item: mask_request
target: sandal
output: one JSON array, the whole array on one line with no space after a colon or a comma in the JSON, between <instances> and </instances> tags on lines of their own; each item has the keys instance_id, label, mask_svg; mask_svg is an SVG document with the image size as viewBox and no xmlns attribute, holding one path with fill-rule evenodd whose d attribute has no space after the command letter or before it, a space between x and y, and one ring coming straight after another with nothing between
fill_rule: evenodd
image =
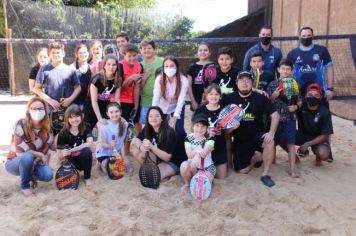
<instances>
[{"instance_id":1,"label":"sandal","mask_svg":"<svg viewBox=\"0 0 356 236\"><path fill-rule=\"evenodd\" d=\"M271 178L270 176L266 175L264 177L263 175L260 179L265 186L271 187L275 185L275 183Z\"/></svg>"}]
</instances>

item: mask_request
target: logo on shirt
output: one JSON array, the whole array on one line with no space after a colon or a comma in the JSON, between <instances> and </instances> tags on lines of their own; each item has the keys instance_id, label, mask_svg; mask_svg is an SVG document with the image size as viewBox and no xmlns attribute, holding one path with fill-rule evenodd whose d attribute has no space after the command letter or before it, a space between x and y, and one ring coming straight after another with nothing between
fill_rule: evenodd
<instances>
[{"instance_id":1,"label":"logo on shirt","mask_svg":"<svg viewBox=\"0 0 356 236\"><path fill-rule=\"evenodd\" d=\"M272 55L270 56L269 57L270 63L273 63L274 61L274 56Z\"/></svg>"},{"instance_id":2,"label":"logo on shirt","mask_svg":"<svg viewBox=\"0 0 356 236\"><path fill-rule=\"evenodd\" d=\"M320 119L320 113L319 112L315 115L314 120L315 121L313 122L318 123Z\"/></svg>"},{"instance_id":3,"label":"logo on shirt","mask_svg":"<svg viewBox=\"0 0 356 236\"><path fill-rule=\"evenodd\" d=\"M254 121L255 119L255 115L254 117L253 113L245 113L243 117L243 121Z\"/></svg>"},{"instance_id":4,"label":"logo on shirt","mask_svg":"<svg viewBox=\"0 0 356 236\"><path fill-rule=\"evenodd\" d=\"M297 65L298 64L303 62L303 61L300 57L299 55L296 60Z\"/></svg>"},{"instance_id":5,"label":"logo on shirt","mask_svg":"<svg viewBox=\"0 0 356 236\"><path fill-rule=\"evenodd\" d=\"M202 71L201 69L196 77L195 76L194 83L197 84L203 84Z\"/></svg>"},{"instance_id":6,"label":"logo on shirt","mask_svg":"<svg viewBox=\"0 0 356 236\"><path fill-rule=\"evenodd\" d=\"M317 62L320 61L320 57L319 54L313 54L313 61Z\"/></svg>"},{"instance_id":7,"label":"logo on shirt","mask_svg":"<svg viewBox=\"0 0 356 236\"><path fill-rule=\"evenodd\" d=\"M308 64L304 66L299 67L301 68L298 70L302 73L313 73L317 71L317 67L312 67Z\"/></svg>"},{"instance_id":8,"label":"logo on shirt","mask_svg":"<svg viewBox=\"0 0 356 236\"><path fill-rule=\"evenodd\" d=\"M104 91L100 94L98 94L98 99L101 100L110 100L111 98L111 93L115 87L115 85L113 84L111 89L108 88L110 87L106 87Z\"/></svg>"}]
</instances>

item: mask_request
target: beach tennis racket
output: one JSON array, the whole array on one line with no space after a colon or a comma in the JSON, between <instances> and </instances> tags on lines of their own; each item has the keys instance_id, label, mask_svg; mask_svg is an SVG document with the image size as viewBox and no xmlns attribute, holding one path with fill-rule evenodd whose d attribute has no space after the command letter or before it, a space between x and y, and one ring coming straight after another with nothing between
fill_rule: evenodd
<instances>
[{"instance_id":1,"label":"beach tennis racket","mask_svg":"<svg viewBox=\"0 0 356 236\"><path fill-rule=\"evenodd\" d=\"M55 177L55 182L58 189L59 190L73 189L75 190L78 188L79 184L79 173L75 167L68 161L68 157L65 157L65 159L61 164L61 165L57 171Z\"/></svg>"},{"instance_id":2,"label":"beach tennis racket","mask_svg":"<svg viewBox=\"0 0 356 236\"><path fill-rule=\"evenodd\" d=\"M64 106L59 106L61 107L56 111L52 110L50 117L51 119L51 125L52 129L59 131L64 127L64 116L66 108L62 107ZM62 92L61 97L59 102L62 103L64 100L64 89L66 88L62 88Z\"/></svg>"},{"instance_id":3,"label":"beach tennis racket","mask_svg":"<svg viewBox=\"0 0 356 236\"><path fill-rule=\"evenodd\" d=\"M213 63L208 63L203 66L202 71L202 78L204 85L205 88L217 78L217 68L218 68L217 64L212 62Z\"/></svg>"},{"instance_id":4,"label":"beach tennis racket","mask_svg":"<svg viewBox=\"0 0 356 236\"><path fill-rule=\"evenodd\" d=\"M150 157L148 152L146 152L145 156L145 160L139 170L139 176L142 186L149 188L157 189L159 187L161 178L161 174L159 168L156 164Z\"/></svg>"},{"instance_id":5,"label":"beach tennis racket","mask_svg":"<svg viewBox=\"0 0 356 236\"><path fill-rule=\"evenodd\" d=\"M205 200L210 196L211 190L211 186L212 188L210 181L208 177L205 173L204 166L204 160L202 157L199 170L192 178L190 182L190 192L194 199L201 200Z\"/></svg>"},{"instance_id":6,"label":"beach tennis racket","mask_svg":"<svg viewBox=\"0 0 356 236\"><path fill-rule=\"evenodd\" d=\"M242 109L241 105L230 104L223 108L220 112L217 119L217 126L213 129L214 132L218 132L222 129L228 129L234 127L239 122L240 122L244 115L246 110L249 106L249 102L246 107Z\"/></svg>"},{"instance_id":7,"label":"beach tennis racket","mask_svg":"<svg viewBox=\"0 0 356 236\"><path fill-rule=\"evenodd\" d=\"M257 89L259 89L260 75L260 71L258 68L256 69L255 78L256 82L255 87Z\"/></svg>"},{"instance_id":8,"label":"beach tennis racket","mask_svg":"<svg viewBox=\"0 0 356 236\"><path fill-rule=\"evenodd\" d=\"M113 150L112 156L110 156L107 162L106 167L107 173L109 178L113 180L117 180L121 178L125 175L126 171L126 165L122 156L117 150L115 147ZM116 138L115 135L112 135L112 139L114 142Z\"/></svg>"},{"instance_id":9,"label":"beach tennis racket","mask_svg":"<svg viewBox=\"0 0 356 236\"><path fill-rule=\"evenodd\" d=\"M291 77L287 77L282 79L278 82L278 89L282 91L281 94L281 99L288 105L294 105L297 103L299 92L299 88L297 83L295 79Z\"/></svg>"}]
</instances>

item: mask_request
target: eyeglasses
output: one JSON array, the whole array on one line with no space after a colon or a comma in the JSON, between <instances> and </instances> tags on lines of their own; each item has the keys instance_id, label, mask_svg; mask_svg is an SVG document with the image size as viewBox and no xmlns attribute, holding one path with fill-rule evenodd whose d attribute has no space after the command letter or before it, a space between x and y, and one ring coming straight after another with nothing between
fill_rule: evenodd
<instances>
[{"instance_id":1,"label":"eyeglasses","mask_svg":"<svg viewBox=\"0 0 356 236\"><path fill-rule=\"evenodd\" d=\"M252 83L252 80L250 79L238 79L239 84L240 83L244 83L247 84Z\"/></svg>"},{"instance_id":2,"label":"eyeglasses","mask_svg":"<svg viewBox=\"0 0 356 236\"><path fill-rule=\"evenodd\" d=\"M40 108L33 107L35 108L30 108L31 111L43 111L46 110L42 107L38 107Z\"/></svg>"}]
</instances>

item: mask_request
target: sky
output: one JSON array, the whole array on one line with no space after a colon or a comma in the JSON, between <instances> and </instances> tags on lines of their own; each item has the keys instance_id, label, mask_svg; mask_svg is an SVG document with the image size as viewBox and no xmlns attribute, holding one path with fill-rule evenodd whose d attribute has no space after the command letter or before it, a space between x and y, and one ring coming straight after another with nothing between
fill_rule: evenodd
<instances>
[{"instance_id":1,"label":"sky","mask_svg":"<svg viewBox=\"0 0 356 236\"><path fill-rule=\"evenodd\" d=\"M203 31L208 32L216 28L223 26L244 16L247 15L247 10L248 0L157 0L157 8L182 9L183 14L190 19L195 21L192 31L194 32L199 31Z\"/></svg>"}]
</instances>

